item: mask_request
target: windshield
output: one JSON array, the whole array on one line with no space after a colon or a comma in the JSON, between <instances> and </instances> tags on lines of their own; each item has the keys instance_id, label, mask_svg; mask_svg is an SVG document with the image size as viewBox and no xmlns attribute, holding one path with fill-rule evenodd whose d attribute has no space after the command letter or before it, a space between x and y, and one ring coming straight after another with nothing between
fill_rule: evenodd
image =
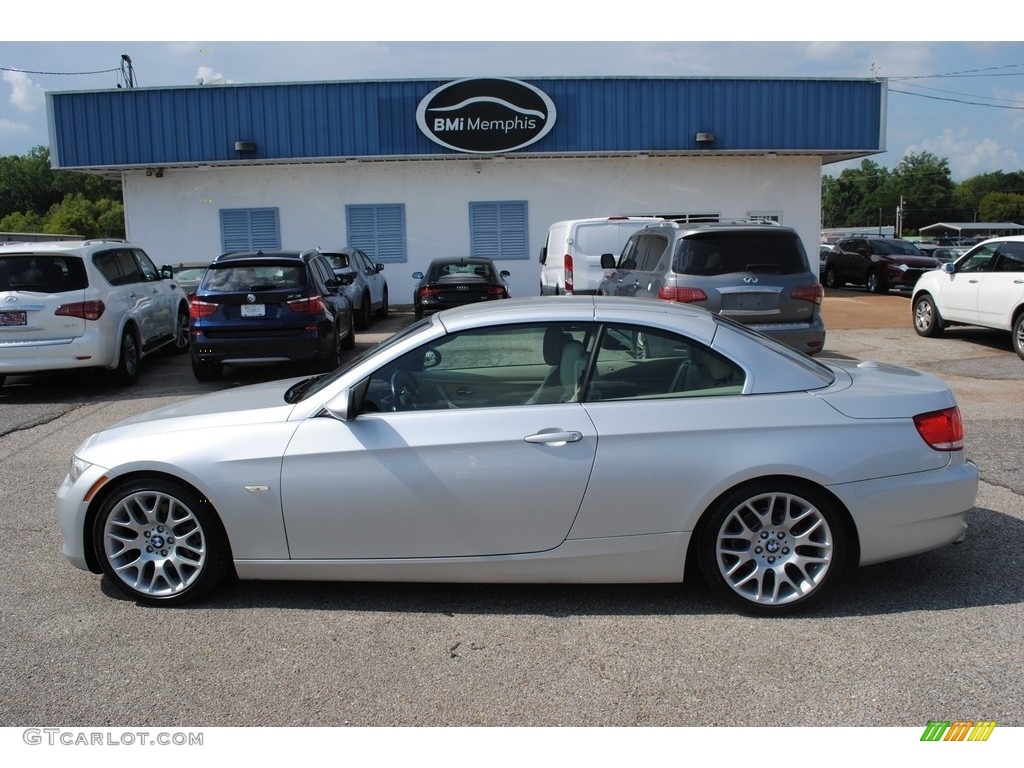
<instances>
[{"instance_id":1,"label":"windshield","mask_svg":"<svg viewBox=\"0 0 1024 768\"><path fill-rule=\"evenodd\" d=\"M400 342L407 337L416 333L432 323L432 319L428 317L420 320L366 350L329 374L309 379L289 389L285 396L286 402L292 403L304 400L320 391L372 356Z\"/></svg>"}]
</instances>

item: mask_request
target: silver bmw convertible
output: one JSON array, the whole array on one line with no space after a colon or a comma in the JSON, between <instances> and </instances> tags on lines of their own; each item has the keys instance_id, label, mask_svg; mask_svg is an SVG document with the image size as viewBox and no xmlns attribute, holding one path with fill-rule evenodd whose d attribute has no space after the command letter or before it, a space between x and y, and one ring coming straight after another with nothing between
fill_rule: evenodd
<instances>
[{"instance_id":1,"label":"silver bmw convertible","mask_svg":"<svg viewBox=\"0 0 1024 768\"><path fill-rule=\"evenodd\" d=\"M942 380L912 369L869 362L812 359L700 308L663 302L607 297L548 297L489 303L450 310L425 318L329 374L238 388L175 403L117 424L88 438L76 451L56 499L66 556L77 567L102 574L137 601L170 606L201 598L232 569L240 579L458 582L677 582L700 573L723 599L752 614L778 615L809 607L857 567L950 545L966 534L965 517L977 498L978 470L965 456L962 420L954 395Z\"/></svg>"}]
</instances>

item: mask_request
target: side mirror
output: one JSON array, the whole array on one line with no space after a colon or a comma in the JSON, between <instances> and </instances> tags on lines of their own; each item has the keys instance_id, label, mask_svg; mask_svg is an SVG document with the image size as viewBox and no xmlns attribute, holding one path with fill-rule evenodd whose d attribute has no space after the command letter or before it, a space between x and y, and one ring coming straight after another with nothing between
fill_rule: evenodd
<instances>
[{"instance_id":1,"label":"side mirror","mask_svg":"<svg viewBox=\"0 0 1024 768\"><path fill-rule=\"evenodd\" d=\"M378 274L384 270L384 265L380 263L374 264L375 270Z\"/></svg>"},{"instance_id":2,"label":"side mirror","mask_svg":"<svg viewBox=\"0 0 1024 768\"><path fill-rule=\"evenodd\" d=\"M614 255L610 253L606 253L601 255L600 264L601 268L606 270L609 269L614 269L616 265Z\"/></svg>"},{"instance_id":3,"label":"side mirror","mask_svg":"<svg viewBox=\"0 0 1024 768\"><path fill-rule=\"evenodd\" d=\"M160 269L160 274L162 279L172 279L174 276L173 268L168 265L163 265Z\"/></svg>"},{"instance_id":4,"label":"side mirror","mask_svg":"<svg viewBox=\"0 0 1024 768\"><path fill-rule=\"evenodd\" d=\"M501 270L500 275L503 279L506 278L510 277L510 272L507 270Z\"/></svg>"},{"instance_id":5,"label":"side mirror","mask_svg":"<svg viewBox=\"0 0 1024 768\"><path fill-rule=\"evenodd\" d=\"M543 265L546 263L547 248L546 246L541 249L539 257L539 263Z\"/></svg>"},{"instance_id":6,"label":"side mirror","mask_svg":"<svg viewBox=\"0 0 1024 768\"><path fill-rule=\"evenodd\" d=\"M423 272L418 271L413 273L412 277L417 280L422 280L424 276Z\"/></svg>"},{"instance_id":7,"label":"side mirror","mask_svg":"<svg viewBox=\"0 0 1024 768\"><path fill-rule=\"evenodd\" d=\"M940 265L940 267L943 271L949 274L953 274L956 270L956 266L954 262L945 262Z\"/></svg>"},{"instance_id":8,"label":"side mirror","mask_svg":"<svg viewBox=\"0 0 1024 768\"><path fill-rule=\"evenodd\" d=\"M354 418L356 414L355 393L351 388L345 388L325 404L324 409L332 418L344 422Z\"/></svg>"}]
</instances>

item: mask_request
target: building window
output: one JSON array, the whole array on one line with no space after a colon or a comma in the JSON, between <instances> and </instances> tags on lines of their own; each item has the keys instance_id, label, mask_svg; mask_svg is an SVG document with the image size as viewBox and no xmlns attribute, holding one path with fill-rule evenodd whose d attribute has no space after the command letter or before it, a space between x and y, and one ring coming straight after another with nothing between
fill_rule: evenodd
<instances>
[{"instance_id":1,"label":"building window","mask_svg":"<svg viewBox=\"0 0 1024 768\"><path fill-rule=\"evenodd\" d=\"M469 203L470 225L470 252L472 257L482 257L499 260L528 259L527 201L504 201L502 202L473 202Z\"/></svg>"},{"instance_id":2,"label":"building window","mask_svg":"<svg viewBox=\"0 0 1024 768\"><path fill-rule=\"evenodd\" d=\"M383 205L349 205L345 206L348 239L347 246L361 249L375 263L407 263L405 212L405 204L385 204Z\"/></svg>"},{"instance_id":3,"label":"building window","mask_svg":"<svg viewBox=\"0 0 1024 768\"><path fill-rule=\"evenodd\" d=\"M220 209L220 218L222 252L235 251L280 250L281 243L278 208L253 208L251 209Z\"/></svg>"}]
</instances>

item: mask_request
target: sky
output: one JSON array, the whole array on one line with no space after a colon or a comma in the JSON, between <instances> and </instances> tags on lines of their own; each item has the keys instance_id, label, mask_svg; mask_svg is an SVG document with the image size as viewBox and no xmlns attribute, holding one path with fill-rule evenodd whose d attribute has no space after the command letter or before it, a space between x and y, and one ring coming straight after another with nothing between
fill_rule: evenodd
<instances>
[{"instance_id":1,"label":"sky","mask_svg":"<svg viewBox=\"0 0 1024 768\"><path fill-rule=\"evenodd\" d=\"M947 159L954 181L991 171L1024 169L1024 43L985 41L997 28L981 3L972 3L971 19L929 20L917 9L896 17L884 2L861 2L854 21L789 10L786 2L775 2L776 17L769 18L762 5L731 3L726 21L717 10L679 12L677 3L634 2L607 20L580 22L599 6L591 3L518 0L513 18L498 18L501 7L469 17L455 6L389 3L387 19L373 9L331 11L296 0L280 7L293 11L262 26L239 21L243 6L215 10L211 4L185 0L158 19L140 17L141 4L110 2L78 19L81 6L59 0L43 26L31 8L5 11L3 37L18 29L46 35L42 40L0 40L0 155L23 155L37 145L49 145L45 92L116 88L128 78L122 55L130 57L136 87L249 83L502 76L516 78L574 76L888 78L886 152L869 159L891 169L905 154L926 152ZM695 37L698 30L712 40L656 40L660 36ZM851 42L830 37L881 38L895 34L897 39ZM308 41L312 33L347 38L340 41ZM860 160L824 167L833 176ZM810 39L784 42L772 38L782 35ZM670 22L656 20L668 7ZM940 41L954 32L961 41Z\"/></svg>"}]
</instances>

